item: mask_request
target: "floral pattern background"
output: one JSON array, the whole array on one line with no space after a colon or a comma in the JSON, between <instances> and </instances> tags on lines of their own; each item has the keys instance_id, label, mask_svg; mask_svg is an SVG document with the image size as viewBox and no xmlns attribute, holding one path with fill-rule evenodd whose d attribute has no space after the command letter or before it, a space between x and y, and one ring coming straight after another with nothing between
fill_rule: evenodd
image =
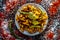
<instances>
[{"instance_id":1,"label":"floral pattern background","mask_svg":"<svg viewBox=\"0 0 60 40\"><path fill-rule=\"evenodd\" d=\"M60 0L0 0L0 40L60 40ZM16 27L14 17L15 19L15 15L19 7L23 5L24 4L26 3L35 3L39 4L46 10L49 17L49 21L45 30L43 30L45 31L40 34L35 36L27 36L19 32L19 31Z\"/></svg>"}]
</instances>

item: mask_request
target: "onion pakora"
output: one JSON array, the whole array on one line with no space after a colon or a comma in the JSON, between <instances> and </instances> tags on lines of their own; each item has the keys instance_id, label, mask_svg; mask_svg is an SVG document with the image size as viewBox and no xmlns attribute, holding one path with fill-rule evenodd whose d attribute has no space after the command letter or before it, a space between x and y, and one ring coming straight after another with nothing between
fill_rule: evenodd
<instances>
[{"instance_id":1,"label":"onion pakora","mask_svg":"<svg viewBox=\"0 0 60 40\"><path fill-rule=\"evenodd\" d=\"M41 32L43 30L44 26L45 24L46 26L46 21L48 18L47 14L42 12L39 8L36 7L29 4L28 5L23 7L21 8L23 9L17 11L20 13L20 14L16 16L16 20L17 20L20 27L20 29L22 32L27 31L30 33Z\"/></svg>"}]
</instances>

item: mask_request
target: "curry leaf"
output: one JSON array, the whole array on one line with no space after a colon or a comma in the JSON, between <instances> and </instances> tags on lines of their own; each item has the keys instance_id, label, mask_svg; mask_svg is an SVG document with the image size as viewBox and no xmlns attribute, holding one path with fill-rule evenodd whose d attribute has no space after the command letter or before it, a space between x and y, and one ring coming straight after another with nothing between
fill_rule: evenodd
<instances>
[{"instance_id":1,"label":"curry leaf","mask_svg":"<svg viewBox=\"0 0 60 40\"><path fill-rule=\"evenodd\" d=\"M33 21L32 24L34 25L38 25L40 23L37 21Z\"/></svg>"}]
</instances>

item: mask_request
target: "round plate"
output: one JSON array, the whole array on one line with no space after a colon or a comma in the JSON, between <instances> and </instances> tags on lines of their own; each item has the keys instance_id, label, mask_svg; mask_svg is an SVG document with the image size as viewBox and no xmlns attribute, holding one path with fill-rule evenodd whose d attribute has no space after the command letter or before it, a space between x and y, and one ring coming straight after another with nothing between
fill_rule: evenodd
<instances>
[{"instance_id":1,"label":"round plate","mask_svg":"<svg viewBox=\"0 0 60 40\"><path fill-rule=\"evenodd\" d=\"M15 16L15 23L19 31L25 35L32 36L38 35L39 34L43 32L46 28L48 22L48 18L46 21L46 25L44 25L43 31L39 33L40 32L38 32L31 34L27 31L21 32L20 27L17 21L16 20L16 15L19 15L20 13L19 14L18 10ZM19 10L23 9L21 8L23 7L29 4L30 4L41 9L42 12L47 14L47 13L43 7L41 5L33 3L29 3L25 4L18 9Z\"/></svg>"}]
</instances>

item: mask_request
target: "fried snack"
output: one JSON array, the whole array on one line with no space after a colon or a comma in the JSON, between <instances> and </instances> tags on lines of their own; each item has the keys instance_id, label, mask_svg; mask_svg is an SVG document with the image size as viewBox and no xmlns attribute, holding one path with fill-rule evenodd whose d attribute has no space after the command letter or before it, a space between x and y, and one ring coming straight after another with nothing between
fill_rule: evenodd
<instances>
[{"instance_id":1,"label":"fried snack","mask_svg":"<svg viewBox=\"0 0 60 40\"><path fill-rule=\"evenodd\" d=\"M46 26L46 21L48 18L47 14L42 12L39 8L36 8L36 7L29 4L29 5L26 6L21 9L23 10L19 10L19 14L20 12L19 17L17 14L16 19L18 21L20 28L20 29L22 32L27 31L32 34L33 33L38 32L42 32L42 31L44 27L45 24Z\"/></svg>"}]
</instances>

